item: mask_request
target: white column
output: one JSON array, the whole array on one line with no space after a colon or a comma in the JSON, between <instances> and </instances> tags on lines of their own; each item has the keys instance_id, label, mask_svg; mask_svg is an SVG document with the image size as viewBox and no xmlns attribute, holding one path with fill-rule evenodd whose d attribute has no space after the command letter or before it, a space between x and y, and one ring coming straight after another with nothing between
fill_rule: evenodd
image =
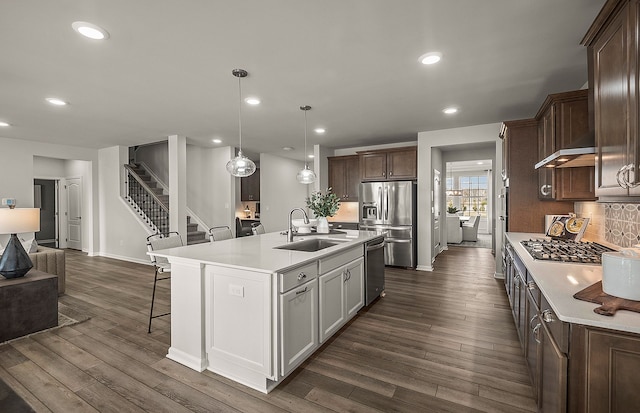
<instances>
[{"instance_id":1,"label":"white column","mask_svg":"<svg viewBox=\"0 0 640 413\"><path fill-rule=\"evenodd\" d=\"M187 226L186 218L187 214L186 210L187 206L186 155L186 137L176 135L168 136L169 179L169 199L170 221L170 231L177 231L182 237L184 243L186 244L187 240Z\"/></svg>"},{"instance_id":2,"label":"white column","mask_svg":"<svg viewBox=\"0 0 640 413\"><path fill-rule=\"evenodd\" d=\"M171 346L167 354L168 358L200 372L208 367L205 350L205 317L204 313L205 305L203 293L203 273L204 269L201 264L181 260L177 258L169 258L172 268L171 287Z\"/></svg>"}]
</instances>

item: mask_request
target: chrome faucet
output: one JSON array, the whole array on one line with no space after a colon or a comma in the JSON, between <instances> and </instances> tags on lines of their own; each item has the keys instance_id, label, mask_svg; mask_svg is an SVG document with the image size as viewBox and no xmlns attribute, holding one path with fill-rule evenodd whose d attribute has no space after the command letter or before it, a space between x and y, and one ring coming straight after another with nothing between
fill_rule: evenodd
<instances>
[{"instance_id":1,"label":"chrome faucet","mask_svg":"<svg viewBox=\"0 0 640 413\"><path fill-rule=\"evenodd\" d=\"M304 222L305 224L309 224L309 219L307 213L301 208L295 208L290 211L288 225L288 232L287 234L288 238L288 242L292 242L293 240L293 231L292 216L294 211L298 210L302 212L304 217Z\"/></svg>"}]
</instances>

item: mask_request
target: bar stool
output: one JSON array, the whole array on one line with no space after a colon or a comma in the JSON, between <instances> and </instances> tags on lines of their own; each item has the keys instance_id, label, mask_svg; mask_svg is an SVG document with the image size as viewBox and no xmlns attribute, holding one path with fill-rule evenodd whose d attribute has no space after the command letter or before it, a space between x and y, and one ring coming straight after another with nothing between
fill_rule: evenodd
<instances>
[{"instance_id":1,"label":"bar stool","mask_svg":"<svg viewBox=\"0 0 640 413\"><path fill-rule=\"evenodd\" d=\"M151 333L151 325L152 319L168 315L171 313L169 312L157 315L153 315L153 309L154 305L157 281L160 281L170 279L170 275L163 277L158 274L170 273L171 269L170 264L166 258L150 255L150 259L155 268L154 280L151 304L149 316L148 333ZM165 234L159 233L147 237L147 248L149 252L157 251L158 250L183 246L182 238L178 232L170 232Z\"/></svg>"}]
</instances>

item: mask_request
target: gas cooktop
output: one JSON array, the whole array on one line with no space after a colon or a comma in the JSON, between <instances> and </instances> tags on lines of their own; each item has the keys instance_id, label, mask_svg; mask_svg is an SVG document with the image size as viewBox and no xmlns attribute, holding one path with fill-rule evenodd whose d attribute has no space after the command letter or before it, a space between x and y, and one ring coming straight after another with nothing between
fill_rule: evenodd
<instances>
[{"instance_id":1,"label":"gas cooktop","mask_svg":"<svg viewBox=\"0 0 640 413\"><path fill-rule=\"evenodd\" d=\"M521 241L521 244L534 259L548 261L573 263L602 264L601 257L602 253L614 250L600 244L592 242L578 242L560 239L531 239L527 241Z\"/></svg>"}]
</instances>

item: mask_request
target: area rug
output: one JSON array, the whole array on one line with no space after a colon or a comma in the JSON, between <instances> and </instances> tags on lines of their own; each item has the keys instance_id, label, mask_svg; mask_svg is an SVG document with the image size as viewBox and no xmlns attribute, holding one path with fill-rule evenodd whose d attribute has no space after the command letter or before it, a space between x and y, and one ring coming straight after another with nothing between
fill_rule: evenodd
<instances>
[{"instance_id":1,"label":"area rug","mask_svg":"<svg viewBox=\"0 0 640 413\"><path fill-rule=\"evenodd\" d=\"M17 394L0 378L0 412L23 413L31 413L35 411Z\"/></svg>"},{"instance_id":2,"label":"area rug","mask_svg":"<svg viewBox=\"0 0 640 413\"><path fill-rule=\"evenodd\" d=\"M50 328L32 333L3 342L0 342L0 346L1 345L15 341L27 337L47 331L53 331L62 328L62 327L75 325L90 319L90 317L80 314L76 312L69 313L68 308L67 310L68 314L64 314L59 311L58 314L58 325ZM0 410L0 412L4 412L4 410Z\"/></svg>"}]
</instances>

